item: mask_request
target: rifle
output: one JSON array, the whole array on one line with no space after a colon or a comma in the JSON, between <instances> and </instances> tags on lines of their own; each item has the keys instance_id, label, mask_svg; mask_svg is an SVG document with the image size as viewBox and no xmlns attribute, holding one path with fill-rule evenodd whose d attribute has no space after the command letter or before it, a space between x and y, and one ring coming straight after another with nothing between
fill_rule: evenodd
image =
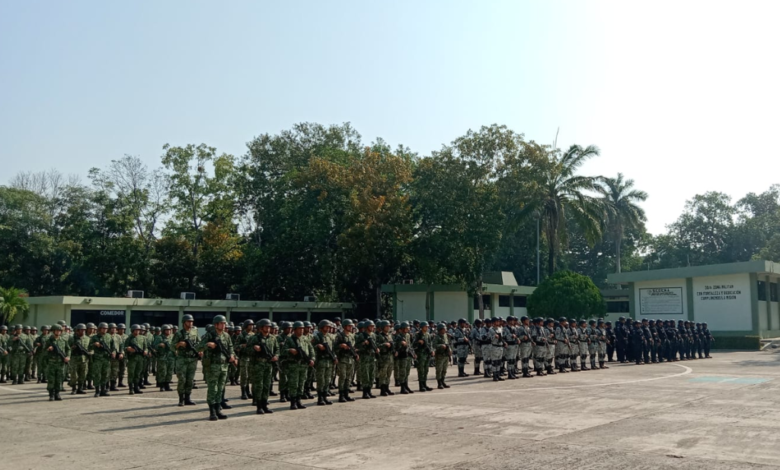
<instances>
[{"instance_id":1,"label":"rifle","mask_svg":"<svg viewBox=\"0 0 780 470\"><path fill-rule=\"evenodd\" d=\"M321 343L324 347L326 352L334 363L337 362L337 358L327 341L325 339L323 334L323 338Z\"/></svg>"},{"instance_id":2,"label":"rifle","mask_svg":"<svg viewBox=\"0 0 780 470\"><path fill-rule=\"evenodd\" d=\"M274 357L268 346L265 339L259 339L258 341L261 348L261 353L266 356L268 360L270 360Z\"/></svg>"},{"instance_id":3,"label":"rifle","mask_svg":"<svg viewBox=\"0 0 780 470\"><path fill-rule=\"evenodd\" d=\"M60 349L56 342L52 342L52 347L55 353L59 355L63 360L64 363L67 357L65 353Z\"/></svg>"},{"instance_id":4,"label":"rifle","mask_svg":"<svg viewBox=\"0 0 780 470\"><path fill-rule=\"evenodd\" d=\"M293 335L293 341L295 345L295 348L299 356L303 361L304 362L308 364L311 360L308 355L303 350L302 346L301 346L299 338Z\"/></svg>"},{"instance_id":5,"label":"rifle","mask_svg":"<svg viewBox=\"0 0 780 470\"><path fill-rule=\"evenodd\" d=\"M71 348L72 349L75 347L77 347L81 354L85 356L88 356L89 354L88 350L83 346L79 340L81 338L75 337L74 338L74 342Z\"/></svg>"},{"instance_id":6,"label":"rifle","mask_svg":"<svg viewBox=\"0 0 780 470\"><path fill-rule=\"evenodd\" d=\"M112 352L108 347L103 338L101 334L97 342L100 344L101 348L101 350L106 352L109 355L113 354L112 353Z\"/></svg>"},{"instance_id":7,"label":"rifle","mask_svg":"<svg viewBox=\"0 0 780 470\"><path fill-rule=\"evenodd\" d=\"M199 353L196 348L192 343L192 341L188 332L183 330L181 331L182 337L180 341L185 342L185 346L184 351L190 350L191 351L198 357Z\"/></svg>"},{"instance_id":8,"label":"rifle","mask_svg":"<svg viewBox=\"0 0 780 470\"><path fill-rule=\"evenodd\" d=\"M349 341L347 335L342 332L341 333L343 341L343 344L347 344L349 351L353 358L357 360L358 356L353 346Z\"/></svg>"},{"instance_id":9,"label":"rifle","mask_svg":"<svg viewBox=\"0 0 780 470\"><path fill-rule=\"evenodd\" d=\"M20 336L17 336L19 344L25 351L26 353L30 354L33 352L32 351L28 345L22 340Z\"/></svg>"},{"instance_id":10,"label":"rifle","mask_svg":"<svg viewBox=\"0 0 780 470\"><path fill-rule=\"evenodd\" d=\"M220 350L221 353L225 355L228 361L230 361L232 357L229 350L224 344L221 340L220 337L215 334L214 341L214 342Z\"/></svg>"},{"instance_id":11,"label":"rifle","mask_svg":"<svg viewBox=\"0 0 780 470\"><path fill-rule=\"evenodd\" d=\"M0 348L0 354L7 354L7 350L1 347Z\"/></svg>"},{"instance_id":12,"label":"rifle","mask_svg":"<svg viewBox=\"0 0 780 470\"><path fill-rule=\"evenodd\" d=\"M127 345L132 349L133 349L134 354L140 354L144 355L143 351L141 349L137 344L134 336L130 336L131 340L129 344Z\"/></svg>"},{"instance_id":13,"label":"rifle","mask_svg":"<svg viewBox=\"0 0 780 470\"><path fill-rule=\"evenodd\" d=\"M432 356L434 355L433 351L430 346L430 344L421 337L420 338L415 340L415 341L419 341L422 340L424 344L423 346L425 351L430 355L428 356Z\"/></svg>"},{"instance_id":14,"label":"rifle","mask_svg":"<svg viewBox=\"0 0 780 470\"><path fill-rule=\"evenodd\" d=\"M374 354L378 355L378 349L379 349L376 344L372 337L368 332L367 335L367 340L369 341L371 348L372 346L373 352Z\"/></svg>"}]
</instances>

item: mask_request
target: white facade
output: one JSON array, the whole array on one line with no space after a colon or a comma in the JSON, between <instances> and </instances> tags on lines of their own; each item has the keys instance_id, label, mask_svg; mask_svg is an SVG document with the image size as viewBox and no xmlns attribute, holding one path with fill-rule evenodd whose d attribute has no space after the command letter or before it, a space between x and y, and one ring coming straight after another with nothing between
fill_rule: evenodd
<instances>
[{"instance_id":1,"label":"white facade","mask_svg":"<svg viewBox=\"0 0 780 470\"><path fill-rule=\"evenodd\" d=\"M710 329L714 331L752 331L752 323L750 285L750 278L748 273L743 274L737 274L692 278L693 289L694 321L698 323L707 322ZM762 324L761 319L766 323L766 305L763 315L759 304L759 317L760 329L767 329L766 325Z\"/></svg>"}]
</instances>

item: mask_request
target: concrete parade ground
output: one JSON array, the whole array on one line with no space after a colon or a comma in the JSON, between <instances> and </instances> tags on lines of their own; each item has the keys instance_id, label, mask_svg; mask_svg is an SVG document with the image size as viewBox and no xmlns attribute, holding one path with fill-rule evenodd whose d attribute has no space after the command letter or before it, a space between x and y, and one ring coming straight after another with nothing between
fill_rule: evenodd
<instances>
[{"instance_id":1,"label":"concrete parade ground","mask_svg":"<svg viewBox=\"0 0 780 470\"><path fill-rule=\"evenodd\" d=\"M192 395L198 406L178 407L176 392L159 392L148 386L143 396L129 396L125 388L107 398L63 394L63 402L49 402L44 386L32 383L20 386L0 385L0 449L4 468L64 470L158 468L168 470L229 469L407 469L470 469L545 468L549 469L640 468L711 469L780 468L780 354L769 352L713 352L714 359L637 366L610 364L610 369L495 382L480 377L457 378L457 368L449 368L451 389L320 406L306 399L307 410L291 411L274 397L270 406L275 414L258 416L250 402L239 400L239 387L227 387L233 410L226 410L227 420L209 423L203 381Z\"/></svg>"}]
</instances>

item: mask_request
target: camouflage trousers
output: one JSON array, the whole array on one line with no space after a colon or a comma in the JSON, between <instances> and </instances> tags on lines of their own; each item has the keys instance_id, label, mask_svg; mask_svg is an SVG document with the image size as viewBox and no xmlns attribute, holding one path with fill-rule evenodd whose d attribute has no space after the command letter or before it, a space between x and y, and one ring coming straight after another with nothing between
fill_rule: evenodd
<instances>
[{"instance_id":1,"label":"camouflage trousers","mask_svg":"<svg viewBox=\"0 0 780 470\"><path fill-rule=\"evenodd\" d=\"M228 370L228 364L211 364L209 367L207 383L207 404L211 405L220 404L224 393Z\"/></svg>"},{"instance_id":2,"label":"camouflage trousers","mask_svg":"<svg viewBox=\"0 0 780 470\"><path fill-rule=\"evenodd\" d=\"M10 374L12 378L18 378L25 373L24 367L25 369L27 355L25 354L16 353L9 356L9 364Z\"/></svg>"},{"instance_id":3,"label":"camouflage trousers","mask_svg":"<svg viewBox=\"0 0 780 470\"><path fill-rule=\"evenodd\" d=\"M417 370L418 382L423 383L427 381L428 374L429 364L431 357L426 354L422 354L417 356Z\"/></svg>"},{"instance_id":4,"label":"camouflage trousers","mask_svg":"<svg viewBox=\"0 0 780 470\"><path fill-rule=\"evenodd\" d=\"M267 402L269 395L273 374L273 363L262 360L254 360L249 365L251 370L249 375L253 382L253 397L260 402Z\"/></svg>"},{"instance_id":5,"label":"camouflage trousers","mask_svg":"<svg viewBox=\"0 0 780 470\"><path fill-rule=\"evenodd\" d=\"M555 354L555 358L556 366L560 368L565 367L567 362L569 358L569 350L570 352L569 346L565 343L561 342L556 345Z\"/></svg>"},{"instance_id":6,"label":"camouflage trousers","mask_svg":"<svg viewBox=\"0 0 780 470\"><path fill-rule=\"evenodd\" d=\"M172 379L174 364L174 357L173 356L169 357L161 357L157 358L157 362L156 377L158 383L169 383Z\"/></svg>"},{"instance_id":7,"label":"camouflage trousers","mask_svg":"<svg viewBox=\"0 0 780 470\"><path fill-rule=\"evenodd\" d=\"M279 383L278 387L280 392L288 392L287 366L287 364L279 363Z\"/></svg>"},{"instance_id":8,"label":"camouflage trousers","mask_svg":"<svg viewBox=\"0 0 780 470\"><path fill-rule=\"evenodd\" d=\"M488 344L486 344L479 346L482 352L482 356L485 362L485 370L489 375L492 370L492 345Z\"/></svg>"},{"instance_id":9,"label":"camouflage trousers","mask_svg":"<svg viewBox=\"0 0 780 470\"><path fill-rule=\"evenodd\" d=\"M26 359L25 366L25 373L28 377L32 377L33 375L33 371L35 363L37 358L33 356L29 355L28 355Z\"/></svg>"},{"instance_id":10,"label":"camouflage trousers","mask_svg":"<svg viewBox=\"0 0 780 470\"><path fill-rule=\"evenodd\" d=\"M529 367L530 359L532 355L533 349L533 344L530 342L521 342L519 346L518 356L521 363L521 367L523 372L528 371Z\"/></svg>"},{"instance_id":11,"label":"camouflage trousers","mask_svg":"<svg viewBox=\"0 0 780 470\"><path fill-rule=\"evenodd\" d=\"M519 345L515 344L513 345L508 345L504 350L504 360L507 361L507 369L511 371L515 371L517 362L518 355Z\"/></svg>"},{"instance_id":12,"label":"camouflage trousers","mask_svg":"<svg viewBox=\"0 0 780 470\"><path fill-rule=\"evenodd\" d=\"M354 373L355 365L354 361L350 360L343 360L338 363L336 368L338 377L338 388L340 392L345 392L349 389L352 377Z\"/></svg>"},{"instance_id":13,"label":"camouflage trousers","mask_svg":"<svg viewBox=\"0 0 780 470\"><path fill-rule=\"evenodd\" d=\"M190 394L193 387L193 383L198 362L196 358L179 357L176 359L177 383L177 392L180 394Z\"/></svg>"},{"instance_id":14,"label":"camouflage trousers","mask_svg":"<svg viewBox=\"0 0 780 470\"><path fill-rule=\"evenodd\" d=\"M291 398L299 398L304 396L304 388L306 381L309 367L307 364L293 363L288 363L283 367L286 371L287 385L287 392Z\"/></svg>"},{"instance_id":15,"label":"camouflage trousers","mask_svg":"<svg viewBox=\"0 0 780 470\"><path fill-rule=\"evenodd\" d=\"M145 366L145 362L144 357L138 354L134 354L128 357L127 362L128 384L138 384L142 380L143 376L143 369Z\"/></svg>"},{"instance_id":16,"label":"camouflage trousers","mask_svg":"<svg viewBox=\"0 0 780 470\"><path fill-rule=\"evenodd\" d=\"M542 371L546 366L547 344L536 344L534 348L534 369L537 371Z\"/></svg>"},{"instance_id":17,"label":"camouflage trousers","mask_svg":"<svg viewBox=\"0 0 780 470\"><path fill-rule=\"evenodd\" d=\"M333 362L329 359L318 359L315 366L315 375L317 386L317 393L327 393L329 387L334 366Z\"/></svg>"},{"instance_id":18,"label":"camouflage trousers","mask_svg":"<svg viewBox=\"0 0 780 470\"><path fill-rule=\"evenodd\" d=\"M123 359L111 359L109 367L109 381L114 382L119 378L119 374L120 366L124 361Z\"/></svg>"},{"instance_id":19,"label":"camouflage trousers","mask_svg":"<svg viewBox=\"0 0 780 470\"><path fill-rule=\"evenodd\" d=\"M598 360L601 362L605 362L606 358L607 348L607 343L604 341L599 341L597 345L598 356Z\"/></svg>"},{"instance_id":20,"label":"camouflage trousers","mask_svg":"<svg viewBox=\"0 0 780 470\"><path fill-rule=\"evenodd\" d=\"M47 390L51 392L54 391L59 391L64 378L63 360L47 360L46 363Z\"/></svg>"},{"instance_id":21,"label":"camouflage trousers","mask_svg":"<svg viewBox=\"0 0 780 470\"><path fill-rule=\"evenodd\" d=\"M68 364L69 368L70 380L69 384L71 388L78 387L82 388L86 385L87 363L87 359L83 356L72 356Z\"/></svg>"},{"instance_id":22,"label":"camouflage trousers","mask_svg":"<svg viewBox=\"0 0 780 470\"><path fill-rule=\"evenodd\" d=\"M305 387L307 390L313 388L313 384L315 379L315 368L313 367L309 367L307 371L307 374L305 383ZM316 362L315 365L316 367Z\"/></svg>"},{"instance_id":23,"label":"camouflage trousers","mask_svg":"<svg viewBox=\"0 0 780 470\"><path fill-rule=\"evenodd\" d=\"M362 387L364 388L373 386L375 379L376 361L375 356L367 355L360 358L359 365L359 380Z\"/></svg>"},{"instance_id":24,"label":"camouflage trousers","mask_svg":"<svg viewBox=\"0 0 780 470\"><path fill-rule=\"evenodd\" d=\"M251 361L249 357L241 357L239 360L239 380L241 386L247 386L253 383L253 379L252 374L253 369L251 365Z\"/></svg>"},{"instance_id":25,"label":"camouflage trousers","mask_svg":"<svg viewBox=\"0 0 780 470\"><path fill-rule=\"evenodd\" d=\"M37 378L46 378L46 373L48 366L48 362L47 358L44 354L40 354L37 359Z\"/></svg>"},{"instance_id":26,"label":"camouflage trousers","mask_svg":"<svg viewBox=\"0 0 780 470\"><path fill-rule=\"evenodd\" d=\"M410 373L413 359L410 356L405 358L398 358L394 360L396 367L396 380L400 383L407 383L409 378Z\"/></svg>"},{"instance_id":27,"label":"camouflage trousers","mask_svg":"<svg viewBox=\"0 0 780 470\"><path fill-rule=\"evenodd\" d=\"M449 356L445 354L439 354L434 358L435 362L435 368L437 382L439 380L444 380L446 377L447 369L450 362Z\"/></svg>"},{"instance_id":28,"label":"camouflage trousers","mask_svg":"<svg viewBox=\"0 0 780 470\"><path fill-rule=\"evenodd\" d=\"M8 373L8 356L6 355L0 355L0 375L4 376L4 375Z\"/></svg>"},{"instance_id":29,"label":"camouflage trousers","mask_svg":"<svg viewBox=\"0 0 780 470\"><path fill-rule=\"evenodd\" d=\"M93 360L92 365L92 372L93 370L92 379L96 387L106 385L108 382L108 375L110 364L110 358L106 356L98 356L96 355Z\"/></svg>"},{"instance_id":30,"label":"camouflage trousers","mask_svg":"<svg viewBox=\"0 0 780 470\"><path fill-rule=\"evenodd\" d=\"M232 364L229 364L228 367L226 375L226 379L231 381L238 380L239 376L239 371L238 367Z\"/></svg>"},{"instance_id":31,"label":"camouflage trousers","mask_svg":"<svg viewBox=\"0 0 780 470\"><path fill-rule=\"evenodd\" d=\"M120 382L124 379L126 370L127 360L124 358L118 361L118 368L117 377L116 377Z\"/></svg>"},{"instance_id":32,"label":"camouflage trousers","mask_svg":"<svg viewBox=\"0 0 780 470\"><path fill-rule=\"evenodd\" d=\"M377 364L377 377L379 385L389 385L390 378L393 371L394 359L393 355L387 354L379 357Z\"/></svg>"}]
</instances>

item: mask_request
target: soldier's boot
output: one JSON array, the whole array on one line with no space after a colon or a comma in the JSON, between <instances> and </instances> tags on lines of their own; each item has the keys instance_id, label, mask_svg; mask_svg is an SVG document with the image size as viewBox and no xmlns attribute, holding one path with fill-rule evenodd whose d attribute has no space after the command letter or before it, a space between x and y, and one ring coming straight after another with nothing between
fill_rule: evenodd
<instances>
[{"instance_id":1,"label":"soldier's boot","mask_svg":"<svg viewBox=\"0 0 780 470\"><path fill-rule=\"evenodd\" d=\"M197 404L190 399L191 395L191 394L188 393L184 395L184 404L188 406L193 406Z\"/></svg>"},{"instance_id":2,"label":"soldier's boot","mask_svg":"<svg viewBox=\"0 0 780 470\"><path fill-rule=\"evenodd\" d=\"M141 391L139 384L134 384L134 388L135 394L142 394L145 393Z\"/></svg>"},{"instance_id":3,"label":"soldier's boot","mask_svg":"<svg viewBox=\"0 0 780 470\"><path fill-rule=\"evenodd\" d=\"M251 385L247 385L246 388L246 393L248 398L254 400L254 394L253 394L251 389L252 387Z\"/></svg>"},{"instance_id":4,"label":"soldier's boot","mask_svg":"<svg viewBox=\"0 0 780 470\"><path fill-rule=\"evenodd\" d=\"M412 391L408 384L408 380L407 382L404 382L404 387L405 387L408 394L412 394L415 392L413 391Z\"/></svg>"},{"instance_id":5,"label":"soldier's boot","mask_svg":"<svg viewBox=\"0 0 780 470\"><path fill-rule=\"evenodd\" d=\"M546 371L547 375L554 375L558 373L553 369L552 365L547 365L547 369Z\"/></svg>"},{"instance_id":6,"label":"soldier's boot","mask_svg":"<svg viewBox=\"0 0 780 470\"><path fill-rule=\"evenodd\" d=\"M248 387L242 386L241 387L241 395L240 399L243 400L247 400L248 398L246 388Z\"/></svg>"},{"instance_id":7,"label":"soldier's boot","mask_svg":"<svg viewBox=\"0 0 780 470\"><path fill-rule=\"evenodd\" d=\"M211 405L210 403L209 408L209 420L212 421L217 421L216 411L215 406L217 405Z\"/></svg>"},{"instance_id":8,"label":"soldier's boot","mask_svg":"<svg viewBox=\"0 0 780 470\"><path fill-rule=\"evenodd\" d=\"M225 397L225 390L223 389L220 406L221 409L232 409L232 407L226 404L228 400Z\"/></svg>"},{"instance_id":9,"label":"soldier's boot","mask_svg":"<svg viewBox=\"0 0 780 470\"><path fill-rule=\"evenodd\" d=\"M117 387L120 388L126 388L126 385L123 383L124 379L125 378L119 378L118 384Z\"/></svg>"},{"instance_id":10,"label":"soldier's boot","mask_svg":"<svg viewBox=\"0 0 780 470\"><path fill-rule=\"evenodd\" d=\"M116 386L117 381L115 380L111 380L110 382L110 386L109 390L113 392L119 391L118 390Z\"/></svg>"},{"instance_id":11,"label":"soldier's boot","mask_svg":"<svg viewBox=\"0 0 780 470\"><path fill-rule=\"evenodd\" d=\"M261 415L265 414L260 403L257 403L256 406L256 414Z\"/></svg>"},{"instance_id":12,"label":"soldier's boot","mask_svg":"<svg viewBox=\"0 0 780 470\"><path fill-rule=\"evenodd\" d=\"M183 407L184 405L184 395L183 393L179 393L178 396L179 396L179 400L178 405L179 407Z\"/></svg>"},{"instance_id":13,"label":"soldier's boot","mask_svg":"<svg viewBox=\"0 0 780 470\"><path fill-rule=\"evenodd\" d=\"M601 369L607 369L610 368L606 366L604 361L599 361L600 370Z\"/></svg>"},{"instance_id":14,"label":"soldier's boot","mask_svg":"<svg viewBox=\"0 0 780 470\"><path fill-rule=\"evenodd\" d=\"M47 393L49 393L49 401L54 401L54 392L55 391L51 390Z\"/></svg>"},{"instance_id":15,"label":"soldier's boot","mask_svg":"<svg viewBox=\"0 0 780 470\"><path fill-rule=\"evenodd\" d=\"M164 392L165 390L165 386L163 382L156 382L156 386L159 390L159 392Z\"/></svg>"},{"instance_id":16,"label":"soldier's boot","mask_svg":"<svg viewBox=\"0 0 780 470\"><path fill-rule=\"evenodd\" d=\"M529 369L525 368L527 369L523 369L522 373L522 377L526 378L530 378L534 377L530 374Z\"/></svg>"},{"instance_id":17,"label":"soldier's boot","mask_svg":"<svg viewBox=\"0 0 780 470\"><path fill-rule=\"evenodd\" d=\"M60 395L60 391L59 390L55 390L54 393L54 400L57 401L62 401L62 399Z\"/></svg>"},{"instance_id":18,"label":"soldier's boot","mask_svg":"<svg viewBox=\"0 0 780 470\"><path fill-rule=\"evenodd\" d=\"M461 364L458 364L458 377L465 377L464 368L465 367Z\"/></svg>"},{"instance_id":19,"label":"soldier's boot","mask_svg":"<svg viewBox=\"0 0 780 470\"><path fill-rule=\"evenodd\" d=\"M306 405L305 407L301 402L301 398L299 397L298 397L296 399L296 404L298 409L306 409Z\"/></svg>"},{"instance_id":20,"label":"soldier's boot","mask_svg":"<svg viewBox=\"0 0 780 470\"><path fill-rule=\"evenodd\" d=\"M422 392L426 392L427 390L425 386L423 381L419 381L419 391Z\"/></svg>"},{"instance_id":21,"label":"soldier's boot","mask_svg":"<svg viewBox=\"0 0 780 470\"><path fill-rule=\"evenodd\" d=\"M148 375L143 378L143 385L150 386L151 386L151 384L148 379Z\"/></svg>"},{"instance_id":22,"label":"soldier's boot","mask_svg":"<svg viewBox=\"0 0 780 470\"><path fill-rule=\"evenodd\" d=\"M345 392L340 391L339 393L339 397L338 402L341 403L346 403L347 401L345 397Z\"/></svg>"},{"instance_id":23,"label":"soldier's boot","mask_svg":"<svg viewBox=\"0 0 780 470\"><path fill-rule=\"evenodd\" d=\"M447 389L451 387L447 384L446 385L445 379L442 379L441 381L441 385L442 385L444 389Z\"/></svg>"},{"instance_id":24,"label":"soldier's boot","mask_svg":"<svg viewBox=\"0 0 780 470\"><path fill-rule=\"evenodd\" d=\"M442 381L439 379L437 379L437 389L444 389L443 384L442 386Z\"/></svg>"},{"instance_id":25,"label":"soldier's boot","mask_svg":"<svg viewBox=\"0 0 780 470\"><path fill-rule=\"evenodd\" d=\"M265 414L273 414L273 411L268 408L268 401L266 400L260 400L260 404L261 408Z\"/></svg>"},{"instance_id":26,"label":"soldier's boot","mask_svg":"<svg viewBox=\"0 0 780 470\"><path fill-rule=\"evenodd\" d=\"M94 397L99 397L100 395L101 389L99 386L94 388L95 390Z\"/></svg>"},{"instance_id":27,"label":"soldier's boot","mask_svg":"<svg viewBox=\"0 0 780 470\"><path fill-rule=\"evenodd\" d=\"M171 392L172 390L170 386L170 382L166 382L165 385L165 391L167 392Z\"/></svg>"},{"instance_id":28,"label":"soldier's boot","mask_svg":"<svg viewBox=\"0 0 780 470\"><path fill-rule=\"evenodd\" d=\"M101 396L108 397L110 397L108 384L104 384L102 389Z\"/></svg>"},{"instance_id":29,"label":"soldier's boot","mask_svg":"<svg viewBox=\"0 0 780 470\"><path fill-rule=\"evenodd\" d=\"M480 363L478 359L475 359L474 370L473 375L475 375L476 376L481 374L480 369Z\"/></svg>"},{"instance_id":30,"label":"soldier's boot","mask_svg":"<svg viewBox=\"0 0 780 470\"><path fill-rule=\"evenodd\" d=\"M402 394L407 394L410 392L407 392L406 388L405 383L401 383L400 385L400 389L399 393Z\"/></svg>"},{"instance_id":31,"label":"soldier's boot","mask_svg":"<svg viewBox=\"0 0 780 470\"><path fill-rule=\"evenodd\" d=\"M215 406L216 414L217 418L221 420L227 419L229 417L221 413L222 408L223 409L228 409L230 408L226 408L221 404L216 404Z\"/></svg>"},{"instance_id":32,"label":"soldier's boot","mask_svg":"<svg viewBox=\"0 0 780 470\"><path fill-rule=\"evenodd\" d=\"M372 390L369 386L368 390L368 394L369 398L377 398L377 396L373 395Z\"/></svg>"},{"instance_id":33,"label":"soldier's boot","mask_svg":"<svg viewBox=\"0 0 780 470\"><path fill-rule=\"evenodd\" d=\"M37 379L37 382L35 383L40 384L41 382L41 378L40 375Z\"/></svg>"},{"instance_id":34,"label":"soldier's boot","mask_svg":"<svg viewBox=\"0 0 780 470\"><path fill-rule=\"evenodd\" d=\"M597 365L596 367L596 362L595 358L591 358L591 369L594 370L598 369Z\"/></svg>"},{"instance_id":35,"label":"soldier's boot","mask_svg":"<svg viewBox=\"0 0 780 470\"><path fill-rule=\"evenodd\" d=\"M296 410L298 409L297 402L293 397L290 397L290 410Z\"/></svg>"},{"instance_id":36,"label":"soldier's boot","mask_svg":"<svg viewBox=\"0 0 780 470\"><path fill-rule=\"evenodd\" d=\"M17 382L19 384L24 384L25 382L25 378L24 374L20 374L18 377Z\"/></svg>"},{"instance_id":37,"label":"soldier's boot","mask_svg":"<svg viewBox=\"0 0 780 470\"><path fill-rule=\"evenodd\" d=\"M313 399L314 397L310 392L308 390L304 392L304 397L308 399Z\"/></svg>"},{"instance_id":38,"label":"soldier's boot","mask_svg":"<svg viewBox=\"0 0 780 470\"><path fill-rule=\"evenodd\" d=\"M350 396L351 390L350 391L349 389L344 392L347 402L353 402L356 400Z\"/></svg>"},{"instance_id":39,"label":"soldier's boot","mask_svg":"<svg viewBox=\"0 0 780 470\"><path fill-rule=\"evenodd\" d=\"M13 379L11 385L17 385L17 381L16 376L13 376Z\"/></svg>"},{"instance_id":40,"label":"soldier's boot","mask_svg":"<svg viewBox=\"0 0 780 470\"><path fill-rule=\"evenodd\" d=\"M134 395L134 387L129 387L129 395Z\"/></svg>"},{"instance_id":41,"label":"soldier's boot","mask_svg":"<svg viewBox=\"0 0 780 470\"><path fill-rule=\"evenodd\" d=\"M91 380L87 380L86 383L86 390L93 390L94 388Z\"/></svg>"},{"instance_id":42,"label":"soldier's boot","mask_svg":"<svg viewBox=\"0 0 780 470\"><path fill-rule=\"evenodd\" d=\"M278 396L278 393L274 392L273 389L273 380L270 385L269 394L269 396Z\"/></svg>"},{"instance_id":43,"label":"soldier's boot","mask_svg":"<svg viewBox=\"0 0 780 470\"><path fill-rule=\"evenodd\" d=\"M282 391L280 391L280 402L283 403L287 402L286 393Z\"/></svg>"},{"instance_id":44,"label":"soldier's boot","mask_svg":"<svg viewBox=\"0 0 780 470\"><path fill-rule=\"evenodd\" d=\"M383 387L385 387L385 392L386 390L387 395L392 396L393 396L396 394L390 390L390 386L391 385L387 384Z\"/></svg>"},{"instance_id":45,"label":"soldier's boot","mask_svg":"<svg viewBox=\"0 0 780 470\"><path fill-rule=\"evenodd\" d=\"M137 382L137 387L140 389L146 389L146 387L143 380L139 380L138 384Z\"/></svg>"},{"instance_id":46,"label":"soldier's boot","mask_svg":"<svg viewBox=\"0 0 780 470\"><path fill-rule=\"evenodd\" d=\"M328 397L327 393L323 393L323 401L325 404L326 405L331 405L334 403L329 400L328 401Z\"/></svg>"},{"instance_id":47,"label":"soldier's boot","mask_svg":"<svg viewBox=\"0 0 780 470\"><path fill-rule=\"evenodd\" d=\"M385 385L381 385L380 388L380 396L384 397L388 396L388 394L386 390L386 386Z\"/></svg>"},{"instance_id":48,"label":"soldier's boot","mask_svg":"<svg viewBox=\"0 0 780 470\"><path fill-rule=\"evenodd\" d=\"M329 385L329 390L337 390L338 388L337 384L335 382L335 378Z\"/></svg>"},{"instance_id":49,"label":"soldier's boot","mask_svg":"<svg viewBox=\"0 0 780 470\"><path fill-rule=\"evenodd\" d=\"M70 387L72 388L71 395L75 395L76 393L77 387L75 386ZM53 394L53 391L52 392Z\"/></svg>"},{"instance_id":50,"label":"soldier's boot","mask_svg":"<svg viewBox=\"0 0 780 470\"><path fill-rule=\"evenodd\" d=\"M320 392L318 392L317 397L317 406L325 406L324 397L322 393Z\"/></svg>"}]
</instances>

